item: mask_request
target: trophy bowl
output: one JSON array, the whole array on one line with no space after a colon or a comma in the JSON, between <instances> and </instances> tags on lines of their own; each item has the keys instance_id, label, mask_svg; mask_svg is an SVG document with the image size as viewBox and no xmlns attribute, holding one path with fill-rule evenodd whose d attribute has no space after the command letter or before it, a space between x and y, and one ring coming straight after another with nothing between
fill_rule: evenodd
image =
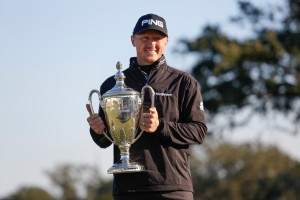
<instances>
[{"instance_id":1,"label":"trophy bowl","mask_svg":"<svg viewBox=\"0 0 300 200\"><path fill-rule=\"evenodd\" d=\"M100 105L105 114L105 118L107 126L108 133L104 132L103 134L115 145L119 147L120 153L120 161L112 165L108 170L108 174L125 173L136 172L140 172L145 170L144 166L138 163L130 161L130 152L129 152L131 145L142 135L141 131L138 135L137 133L141 108L144 98L144 93L145 89L149 89L151 93L151 106L154 107L154 91L151 87L146 85L142 89L142 97L140 93L126 86L124 82L125 76L121 71L122 67L119 61L116 66L118 71L115 76L116 83L114 87L101 96L100 92L97 90L92 90L89 95L89 103L91 107L92 113L94 113L92 102L92 96L95 92L98 94Z\"/></svg>"}]
</instances>

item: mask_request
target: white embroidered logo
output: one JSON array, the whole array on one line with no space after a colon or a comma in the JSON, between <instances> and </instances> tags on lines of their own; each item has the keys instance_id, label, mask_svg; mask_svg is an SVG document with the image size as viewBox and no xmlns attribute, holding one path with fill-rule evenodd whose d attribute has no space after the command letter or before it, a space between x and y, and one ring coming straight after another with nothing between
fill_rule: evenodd
<instances>
[{"instance_id":1,"label":"white embroidered logo","mask_svg":"<svg viewBox=\"0 0 300 200\"><path fill-rule=\"evenodd\" d=\"M145 24L152 25L153 24L157 26L159 26L163 28L163 22L158 20L148 19L147 20L143 20L141 26L143 26Z\"/></svg>"},{"instance_id":2,"label":"white embroidered logo","mask_svg":"<svg viewBox=\"0 0 300 200\"><path fill-rule=\"evenodd\" d=\"M200 103L200 110L204 111L204 105L202 100Z\"/></svg>"},{"instance_id":3,"label":"white embroidered logo","mask_svg":"<svg viewBox=\"0 0 300 200\"><path fill-rule=\"evenodd\" d=\"M162 93L155 93L155 95L160 96L172 96L172 94Z\"/></svg>"}]
</instances>

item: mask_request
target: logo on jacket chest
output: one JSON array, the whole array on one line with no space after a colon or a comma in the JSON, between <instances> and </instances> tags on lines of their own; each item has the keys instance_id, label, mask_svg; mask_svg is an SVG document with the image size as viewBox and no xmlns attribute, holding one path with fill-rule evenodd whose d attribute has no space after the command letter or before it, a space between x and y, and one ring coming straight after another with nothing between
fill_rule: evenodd
<instances>
[{"instance_id":1,"label":"logo on jacket chest","mask_svg":"<svg viewBox=\"0 0 300 200\"><path fill-rule=\"evenodd\" d=\"M167 93L157 92L154 94L157 96L161 96L170 97L173 95L171 93Z\"/></svg>"}]
</instances>

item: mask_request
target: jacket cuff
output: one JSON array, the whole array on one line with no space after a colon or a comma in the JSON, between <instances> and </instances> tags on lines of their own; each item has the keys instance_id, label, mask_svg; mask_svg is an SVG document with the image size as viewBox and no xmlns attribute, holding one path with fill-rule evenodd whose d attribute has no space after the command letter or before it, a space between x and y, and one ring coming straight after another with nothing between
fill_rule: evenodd
<instances>
[{"instance_id":1,"label":"jacket cuff","mask_svg":"<svg viewBox=\"0 0 300 200\"><path fill-rule=\"evenodd\" d=\"M167 125L164 119L160 118L162 119L159 119L159 125L155 132L155 134L158 138L162 139L166 139L166 137L169 137L168 132L167 130L166 132L167 126Z\"/></svg>"},{"instance_id":2,"label":"jacket cuff","mask_svg":"<svg viewBox=\"0 0 300 200\"><path fill-rule=\"evenodd\" d=\"M104 134L97 134L91 127L90 129L90 134L93 140L96 144L102 148L105 148L111 145L111 143L106 137Z\"/></svg>"}]
</instances>

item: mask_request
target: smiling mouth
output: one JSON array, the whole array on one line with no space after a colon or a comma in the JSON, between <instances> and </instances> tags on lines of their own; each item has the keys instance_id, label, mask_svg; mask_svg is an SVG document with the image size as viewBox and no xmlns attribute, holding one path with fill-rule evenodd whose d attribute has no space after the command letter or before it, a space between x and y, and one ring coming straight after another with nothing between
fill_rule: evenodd
<instances>
[{"instance_id":1,"label":"smiling mouth","mask_svg":"<svg viewBox=\"0 0 300 200\"><path fill-rule=\"evenodd\" d=\"M154 50L145 50L145 52L152 54L156 54L156 51Z\"/></svg>"}]
</instances>

